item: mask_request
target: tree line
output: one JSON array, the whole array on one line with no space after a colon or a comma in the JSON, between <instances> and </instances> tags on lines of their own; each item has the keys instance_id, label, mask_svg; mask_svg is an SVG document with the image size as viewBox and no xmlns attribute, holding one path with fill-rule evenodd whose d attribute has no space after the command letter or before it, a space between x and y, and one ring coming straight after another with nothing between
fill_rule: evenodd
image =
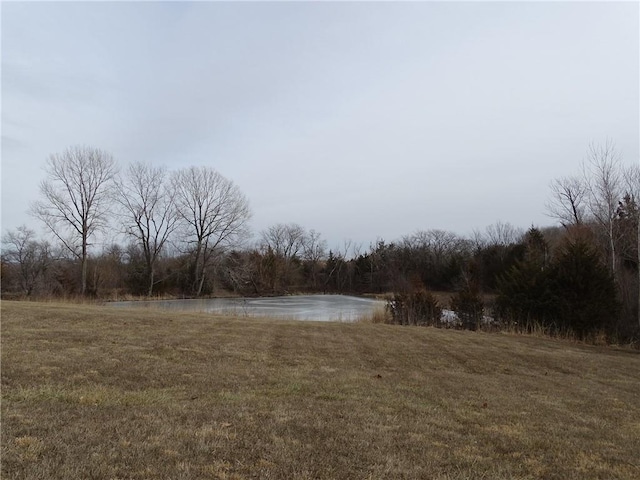
<instances>
[{"instance_id":1,"label":"tree line","mask_svg":"<svg viewBox=\"0 0 640 480\"><path fill-rule=\"evenodd\" d=\"M111 154L88 146L72 147L47 159L45 180L40 184L40 198L30 207L30 213L41 221L51 234L50 239L38 239L25 225L9 232L2 238L2 294L15 296L86 295L120 299L128 295L195 297L229 292L242 295L270 295L297 292L340 293L390 293L407 296L403 305L416 304L409 296L433 303L428 291L456 292L451 304L474 326L486 312L502 321L527 325L542 324L554 330L568 329L581 333L601 328L624 338L636 337L640 328L639 228L640 167L625 167L611 142L601 146L592 145L576 175L553 180L546 210L560 225L523 231L501 221L467 237L440 230L421 230L390 242L380 239L365 248L347 241L341 248L330 249L320 233L294 223L277 223L257 233L257 240L250 241L249 221L251 213L248 199L235 184L210 167L189 167L176 171L137 162L120 169ZM97 250L95 243L105 231L117 232L124 239ZM423 311L436 312L441 306L431 306Z\"/></svg>"}]
</instances>

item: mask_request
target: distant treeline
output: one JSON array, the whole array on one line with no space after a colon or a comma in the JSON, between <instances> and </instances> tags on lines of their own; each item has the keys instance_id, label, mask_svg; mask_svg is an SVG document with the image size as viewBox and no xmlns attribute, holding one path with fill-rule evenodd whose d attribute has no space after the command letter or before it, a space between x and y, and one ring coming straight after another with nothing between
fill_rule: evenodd
<instances>
[{"instance_id":1,"label":"distant treeline","mask_svg":"<svg viewBox=\"0 0 640 480\"><path fill-rule=\"evenodd\" d=\"M490 297L496 300L483 305L472 318L471 325L485 313L506 322L518 322L530 328L541 323L559 331L573 330L583 335L595 329L604 330L619 337L632 338L637 332L638 261L633 241L620 254L620 262L615 273L606 267L606 249L599 243L595 225L538 229L533 227L523 234L508 224L498 223L472 239L439 230L421 231L389 244L381 240L361 252L347 244L341 251L327 250L319 235L294 224L277 225L262 233L262 240L256 246L219 252L207 267L201 295L232 294L254 296L300 293L386 294L391 292L408 295L418 292L445 291L467 296L467 302ZM31 231L22 228L11 234L14 239L23 238L20 256L7 247L2 264L2 293L23 296L72 296L80 293L78 259L56 255L46 243L35 240ZM129 246L112 245L102 253L91 256L88 263L88 294L97 298L113 299L148 295L148 282L143 251L132 242ZM153 296L193 297L195 253L188 252L162 256L157 263ZM635 228L631 219L624 217L619 222L630 232ZM414 323L428 323L426 317Z\"/></svg>"},{"instance_id":2,"label":"distant treeline","mask_svg":"<svg viewBox=\"0 0 640 480\"><path fill-rule=\"evenodd\" d=\"M592 148L579 176L554 180L546 210L561 226L520 230L507 223L497 223L467 238L443 230L422 230L390 242L379 240L366 247L346 243L342 248L329 250L320 233L293 223L276 224L257 234L258 240L250 243L247 222L251 215L247 200L234 184L209 167L193 167L173 172L143 164L132 164L122 173L108 153L86 147L75 147L49 159L47 180L41 186L42 199L31 206L31 212L52 231L51 240L38 239L33 231L23 226L3 236L1 283L3 297L86 296L109 299L143 296L197 297L230 293L241 295L271 295L302 292L368 294L395 293L397 323L425 324L443 305L435 305L429 291L456 292L451 306L466 316L465 326L477 326L482 315L489 314L497 321L526 328L542 326L549 332L570 331L582 337L598 331L624 340L639 338L639 214L640 168L623 168L611 144ZM106 228L123 233L123 240L98 251L90 245L97 232Z\"/></svg>"}]
</instances>

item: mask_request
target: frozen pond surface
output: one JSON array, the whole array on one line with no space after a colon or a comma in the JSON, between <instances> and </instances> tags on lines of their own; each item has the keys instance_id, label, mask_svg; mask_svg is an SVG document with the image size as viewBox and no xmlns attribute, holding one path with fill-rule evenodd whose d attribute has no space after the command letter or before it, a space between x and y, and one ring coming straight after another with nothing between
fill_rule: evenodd
<instances>
[{"instance_id":1,"label":"frozen pond surface","mask_svg":"<svg viewBox=\"0 0 640 480\"><path fill-rule=\"evenodd\" d=\"M358 297L338 295L299 295L291 296L248 298L219 298L209 299L163 300L116 302L108 304L117 307L146 307L230 314L242 316L261 316L302 320L331 321L352 321L369 314L379 308L384 308L385 302L380 300Z\"/></svg>"}]
</instances>

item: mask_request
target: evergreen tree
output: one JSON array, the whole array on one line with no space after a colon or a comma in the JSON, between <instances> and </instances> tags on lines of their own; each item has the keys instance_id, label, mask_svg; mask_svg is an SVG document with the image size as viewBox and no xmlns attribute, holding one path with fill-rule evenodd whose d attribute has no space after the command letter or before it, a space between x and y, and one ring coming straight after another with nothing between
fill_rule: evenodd
<instances>
[{"instance_id":1,"label":"evergreen tree","mask_svg":"<svg viewBox=\"0 0 640 480\"><path fill-rule=\"evenodd\" d=\"M611 331L615 325L619 307L616 298L616 289L614 279L593 248L581 241L576 241L565 246L554 265L553 276L559 298L557 316L559 324L563 327L572 329L575 333L582 337L589 333L600 330Z\"/></svg>"},{"instance_id":2,"label":"evergreen tree","mask_svg":"<svg viewBox=\"0 0 640 480\"><path fill-rule=\"evenodd\" d=\"M524 237L525 252L523 258L515 264L504 274L499 277L498 284L498 297L496 302L499 316L525 325L529 329L535 322L547 326L554 325L557 314L558 296L554 285L553 272L549 267L549 247L540 230L532 227Z\"/></svg>"}]
</instances>

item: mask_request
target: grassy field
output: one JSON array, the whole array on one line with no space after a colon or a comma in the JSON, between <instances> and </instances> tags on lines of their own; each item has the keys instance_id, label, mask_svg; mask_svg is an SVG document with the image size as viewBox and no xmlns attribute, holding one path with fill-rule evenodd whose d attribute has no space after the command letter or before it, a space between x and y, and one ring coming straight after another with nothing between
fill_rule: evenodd
<instances>
[{"instance_id":1,"label":"grassy field","mask_svg":"<svg viewBox=\"0 0 640 480\"><path fill-rule=\"evenodd\" d=\"M541 338L384 325L294 322L119 309L95 306L2 302L2 479L270 479L466 479L589 479L640 478L640 354L636 351L583 345Z\"/></svg>"}]
</instances>

